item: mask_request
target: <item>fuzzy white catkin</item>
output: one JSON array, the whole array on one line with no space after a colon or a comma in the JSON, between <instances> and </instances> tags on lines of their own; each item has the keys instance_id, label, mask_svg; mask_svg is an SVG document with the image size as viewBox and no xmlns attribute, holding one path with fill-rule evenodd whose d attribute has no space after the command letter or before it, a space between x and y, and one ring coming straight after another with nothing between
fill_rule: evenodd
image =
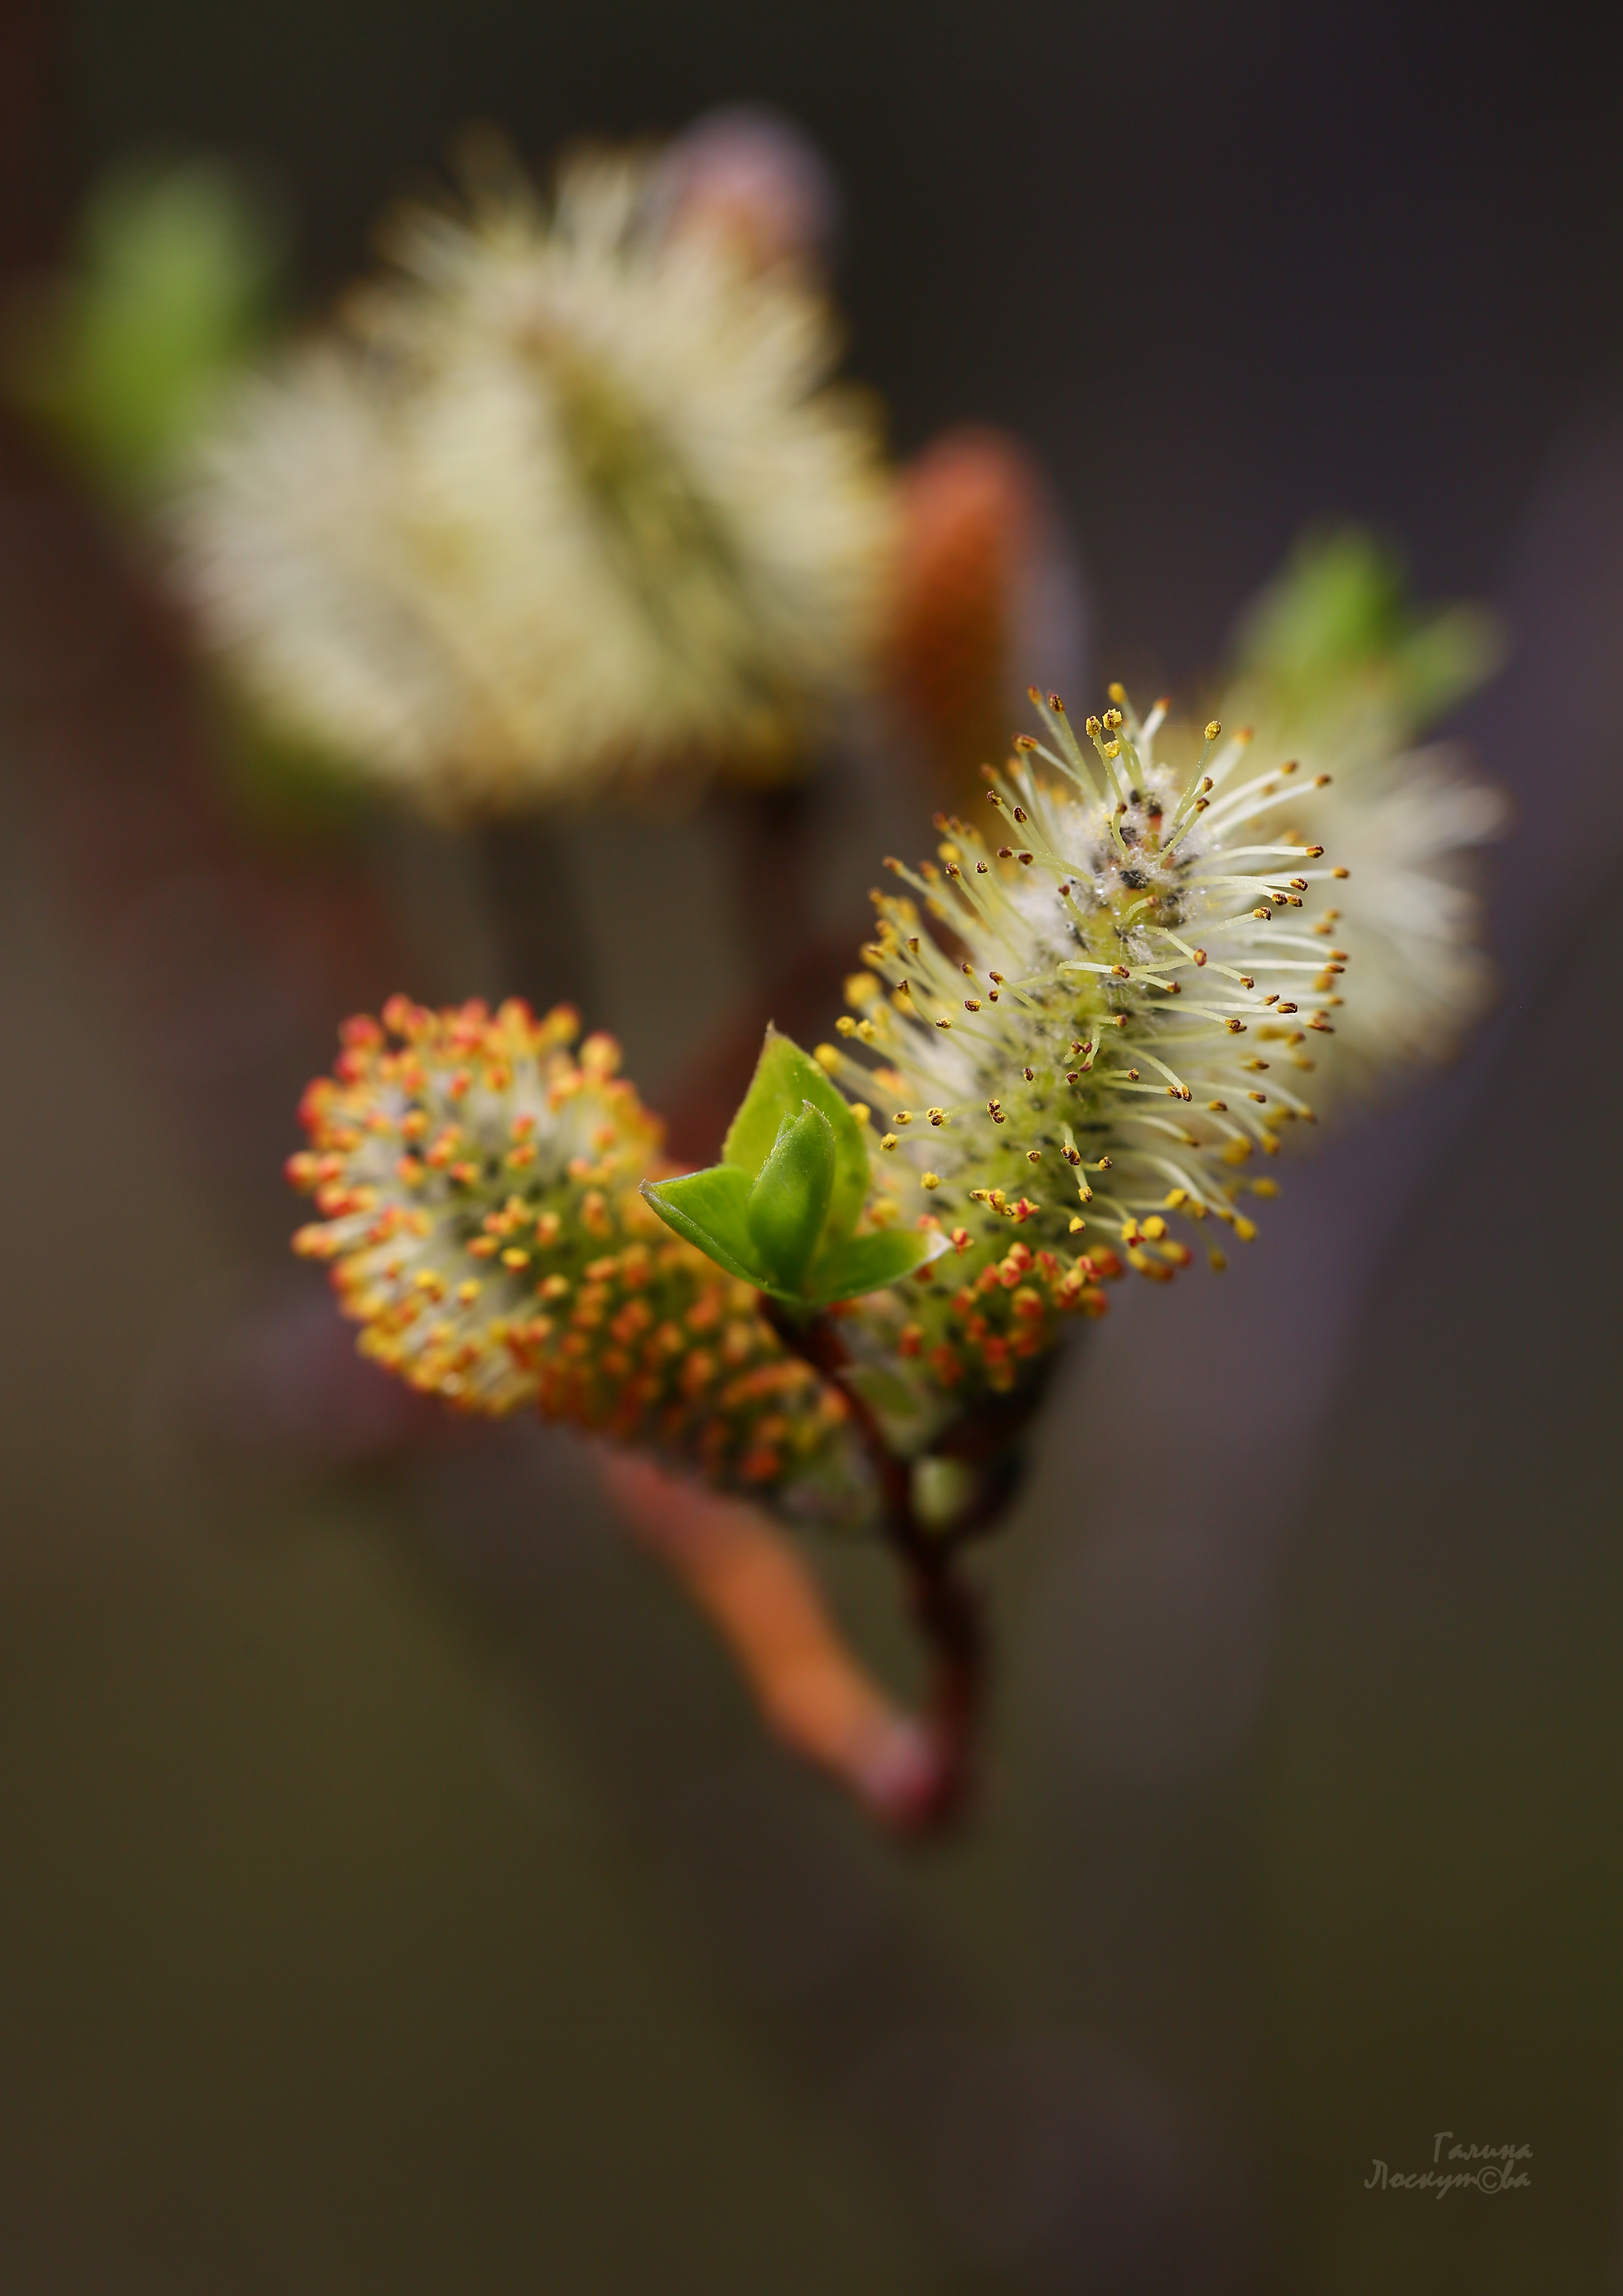
<instances>
[{"instance_id":1,"label":"fuzzy white catkin","mask_svg":"<svg viewBox=\"0 0 1623 2296\"><path fill-rule=\"evenodd\" d=\"M670 226L643 162L597 154L566 167L549 208L513 168L474 194L465 212L409 210L391 235L392 269L350 301L340 327L246 388L200 446L175 521L179 573L205 633L272 718L437 809L592 800L607 786L668 800L716 774L758 779L797 770L827 717L863 681L880 611L890 526L889 491L865 406L827 382L837 347L829 308L791 266L756 274L726 234Z\"/></svg>"},{"instance_id":2,"label":"fuzzy white catkin","mask_svg":"<svg viewBox=\"0 0 1623 2296\"><path fill-rule=\"evenodd\" d=\"M1246 1200L1277 1193L1266 1166L1339 1090L1347 1069L1410 1055L1463 1022L1480 965L1468 904L1448 905L1436 864L1494 817L1488 795L1434 761L1421 773L1382 747L1361 756L1343 714L1333 773L1260 746L1249 727L1161 741L1166 703L1140 719L1119 686L1078 738L1057 696L1037 701L1049 739L1021 738L974 823L942 816L935 860L888 865L909 890L876 895L880 922L832 1043L817 1058L872 1117L873 1162L883 1224L939 1226L954 1249L898 1292L860 1303L850 1322L851 1351L885 1376L885 1408L912 1447L928 1444L986 1392L1009 1394L1030 1381L1071 1315L1102 1312L1105 1284L1126 1269L1165 1283L1204 1250L1214 1267L1258 1233ZM1365 862L1364 931L1352 931L1350 895L1359 872L1324 834L1320 809L1340 785L1337 823ZM1366 962L1377 968L1358 1044L1348 1024Z\"/></svg>"},{"instance_id":3,"label":"fuzzy white catkin","mask_svg":"<svg viewBox=\"0 0 1623 2296\"><path fill-rule=\"evenodd\" d=\"M1424 741L1425 730L1492 673L1503 655L1503 636L1493 616L1472 605L1420 611L1409 603L1400 562L1372 536L1354 527L1307 537L1242 620L1238 663L1221 707L1225 723L1254 725L1258 756L1299 761L1297 824L1332 850L1348 873L1337 893L1337 931L1358 953L1345 983L1336 1054L1320 1096L1326 1110L1378 1090L1418 1064L1448 1055L1491 998L1496 975L1482 946L1481 849L1505 829L1509 807L1502 792L1475 778L1469 755L1457 741Z\"/></svg>"},{"instance_id":4,"label":"fuzzy white catkin","mask_svg":"<svg viewBox=\"0 0 1623 2296\"><path fill-rule=\"evenodd\" d=\"M1495 986L1494 968L1480 944L1481 917L1475 871L1480 848L1503 832L1509 808L1501 792L1472 778L1463 750L1455 743L1411 744L1377 723L1339 726L1332 722L1297 730L1293 744L1309 786L1299 815L1304 831L1332 848L1349 873L1340 892L1338 928L1359 954L1348 973L1340 1025L1342 1037L1327 1098L1376 1089L1410 1066L1447 1056L1488 1004ZM1311 789L1314 768L1332 758L1336 765L1328 787Z\"/></svg>"}]
</instances>

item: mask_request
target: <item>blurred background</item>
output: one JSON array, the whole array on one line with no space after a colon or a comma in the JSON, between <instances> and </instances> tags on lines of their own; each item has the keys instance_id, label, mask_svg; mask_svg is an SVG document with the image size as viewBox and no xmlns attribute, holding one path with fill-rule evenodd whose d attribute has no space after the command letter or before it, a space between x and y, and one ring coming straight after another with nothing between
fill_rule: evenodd
<instances>
[{"instance_id":1,"label":"blurred background","mask_svg":"<svg viewBox=\"0 0 1623 2296\"><path fill-rule=\"evenodd\" d=\"M178 627L102 492L16 411L0 435L0 909L6 1056L0 1570L0 2279L15 2291L1053 2292L1600 2291L1623 2282L1623 1591L1616 1328L1623 1226L1610 1185L1623 1099L1611 1046L1623 972L1623 201L1615 156L1623 35L1601 12L1430 5L744 9L361 0L12 5L0 29L0 259L18 297L64 255L109 165L210 153L244 170L280 223L291 303L312 313L366 262L378 209L438 178L454 132L488 119L539 163L582 135L671 135L721 105L770 105L813 140L840 200L832 259L852 375L881 397L899 456L958 423L1001 425L1045 471L1072 567L1057 653L1200 707L1240 609L1315 521L1357 519L1403 550L1419 596L1492 601L1511 652L1458 726L1516 809L1490 884L1500 1004L1457 1064L1297 1168L1247 1266L1169 1303L1141 1286L1064 1369L1026 1499L985 1566L1002 1637L992 1792L972 1833L928 1854L901 1851L766 1744L717 1652L618 1532L579 1447L538 1426L456 1427L356 1367L316 1273L285 1259L293 1105L343 1014L387 996L585 992L654 1106L687 1090L764 987L745 857L788 832L807 851L805 932L856 938L876 855L919 849L929 801L849 741L789 827L721 807L674 824L580 819L552 831L574 919L566 939L527 947L476 845L375 811L313 828L221 773L223 734ZM1494 2197L1367 2191L1373 2161L1423 2169L1438 2132L1532 2146L1530 2188ZM833 1547L819 1560L859 1640L900 1679L909 1665L883 1557Z\"/></svg>"}]
</instances>

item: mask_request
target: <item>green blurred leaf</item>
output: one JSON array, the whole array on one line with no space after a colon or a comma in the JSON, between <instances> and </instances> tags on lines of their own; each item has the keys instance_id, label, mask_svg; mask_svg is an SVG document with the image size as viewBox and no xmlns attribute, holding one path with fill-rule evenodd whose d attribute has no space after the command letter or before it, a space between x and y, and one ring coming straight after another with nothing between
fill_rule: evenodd
<instances>
[{"instance_id":1,"label":"green blurred leaf","mask_svg":"<svg viewBox=\"0 0 1623 2296\"><path fill-rule=\"evenodd\" d=\"M1279 682L1310 682L1343 675L1348 668L1380 657L1404 634L1406 583L1401 562L1396 554L1362 529L1348 528L1303 537L1283 568L1256 599L1242 619L1237 650L1240 670Z\"/></svg>"},{"instance_id":2,"label":"green blurred leaf","mask_svg":"<svg viewBox=\"0 0 1623 2296\"><path fill-rule=\"evenodd\" d=\"M796 1292L823 1236L835 1171L833 1133L828 1118L808 1102L803 1102L799 1115L783 1117L776 1141L751 1188L746 1208L747 1225L760 1261L778 1284Z\"/></svg>"},{"instance_id":3,"label":"green blurred leaf","mask_svg":"<svg viewBox=\"0 0 1623 2296\"><path fill-rule=\"evenodd\" d=\"M1499 619L1488 609L1462 603L1438 614L1434 620L1415 630L1396 654L1396 667L1406 709L1416 726L1440 718L1494 674L1505 656L1505 637Z\"/></svg>"},{"instance_id":4,"label":"green blurred leaf","mask_svg":"<svg viewBox=\"0 0 1623 2296\"><path fill-rule=\"evenodd\" d=\"M1401 555L1365 529L1348 527L1310 533L1300 539L1284 567L1246 611L1236 633L1234 670L1248 708L1270 707L1292 724L1321 717L1357 693L1379 701L1415 732L1438 718L1491 675L1503 656L1504 640L1496 618L1484 608L1461 604L1427 612L1414 606Z\"/></svg>"},{"instance_id":5,"label":"green blurred leaf","mask_svg":"<svg viewBox=\"0 0 1623 2296\"><path fill-rule=\"evenodd\" d=\"M71 266L34 307L17 315L6 360L9 390L102 482L119 493L139 498L160 482L203 417L214 391L264 346L273 324L285 238L278 218L234 172L218 161L195 160L177 165L119 168L101 179L86 204Z\"/></svg>"},{"instance_id":6,"label":"green blurred leaf","mask_svg":"<svg viewBox=\"0 0 1623 2296\"><path fill-rule=\"evenodd\" d=\"M978 1479L975 1471L956 1459L925 1455L914 1460L912 1472L914 1506L920 1520L931 1529L947 1529L963 1512L977 1491Z\"/></svg>"}]
</instances>

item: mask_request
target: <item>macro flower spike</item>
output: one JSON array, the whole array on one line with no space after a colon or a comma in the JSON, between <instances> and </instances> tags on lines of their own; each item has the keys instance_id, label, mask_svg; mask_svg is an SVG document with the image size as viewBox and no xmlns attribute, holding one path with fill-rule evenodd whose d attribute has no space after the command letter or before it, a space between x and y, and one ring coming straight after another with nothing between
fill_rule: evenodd
<instances>
[{"instance_id":1,"label":"macro flower spike","mask_svg":"<svg viewBox=\"0 0 1623 2296\"><path fill-rule=\"evenodd\" d=\"M975 823L938 815L935 857L892 872L832 1041L808 1054L772 1029L716 1167L680 1176L660 1168L658 1127L617 1073L618 1049L561 1009L538 1021L521 1004L430 1013L402 1000L347 1026L338 1069L306 1095L311 1145L289 1168L321 1213L297 1248L327 1263L366 1353L462 1408L496 1414L529 1405L804 1521L876 1528L898 1560L929 1656L922 1822L945 1822L972 1782L986 1649L980 1605L957 1559L1006 1509L1019 1480L1023 1438L1065 1330L1106 1310L1109 1285L1130 1271L1159 1284L1257 1233L1248 1203L1275 1193L1265 1164L1315 1111L1310 1095L1344 1044L1345 986L1358 945L1341 939L1349 865L1314 833L1314 801L1331 779L1212 721L1174 764L1165 701L1141 717L1119 685L1078 734L1058 695L1033 693L1044 736L1018 735ZM1389 932L1384 962L1419 999L1424 941ZM1414 857L1398 849L1375 859L1395 873Z\"/></svg>"},{"instance_id":2,"label":"macro flower spike","mask_svg":"<svg viewBox=\"0 0 1623 2296\"><path fill-rule=\"evenodd\" d=\"M660 1226L636 1190L657 1163L660 1128L617 1071L619 1047L601 1034L575 1046L579 1024L567 1007L537 1020L520 1003L432 1012L397 997L381 1016L349 1021L335 1073L310 1086L302 1109L311 1144L288 1168L323 1217L294 1239L299 1253L329 1264L343 1310L362 1324L361 1349L413 1384L464 1411L495 1416L531 1406L795 1512L861 1520L871 1502L868 1472L850 1439L843 1398L781 1347L750 1291Z\"/></svg>"},{"instance_id":3,"label":"macro flower spike","mask_svg":"<svg viewBox=\"0 0 1623 2296\"><path fill-rule=\"evenodd\" d=\"M891 512L888 483L867 406L829 383L837 348L833 316L810 278L788 263L752 273L734 233L673 218L654 159L599 151L570 160L545 201L511 159L487 150L463 209L414 207L394 221L390 269L348 299L340 325L243 390L202 442L175 522L181 579L207 635L272 718L439 812L593 800L605 788L671 800L710 777L769 781L799 773L832 714L864 681L881 614Z\"/></svg>"},{"instance_id":4,"label":"macro flower spike","mask_svg":"<svg viewBox=\"0 0 1623 2296\"><path fill-rule=\"evenodd\" d=\"M1307 538L1244 617L1225 708L1245 714L1275 753L1296 757L1307 790L1300 821L1351 873L1332 926L1356 942L1360 958L1340 1021L1333 1099L1351 1086L1367 1092L1420 1063L1448 1054L1492 996L1494 971L1481 946L1480 849L1504 831L1509 811L1504 793L1476 778L1459 742L1421 739L1424 730L1491 676L1504 654L1504 636L1495 618L1480 608L1460 604L1423 612L1409 603L1400 562L1368 535L1352 529Z\"/></svg>"},{"instance_id":5,"label":"macro flower spike","mask_svg":"<svg viewBox=\"0 0 1623 2296\"><path fill-rule=\"evenodd\" d=\"M904 1323L886 1301L853 1318L851 1347L872 1361L898 1351L914 1385L916 1447L985 1394L1021 1386L1058 1337L1063 1314L1102 1312L1102 1284L1127 1268L1165 1283L1191 1263L1198 1246L1221 1268L1226 1242L1257 1233L1242 1199L1274 1193L1256 1165L1275 1154L1289 1127L1314 1121L1308 1092L1321 1051L1334 1034L1348 950L1336 944L1318 906L1344 869L1294 826L1300 785L1291 762L1249 771L1250 734L1208 725L1191 767L1176 771L1157 753L1167 703L1139 718L1119 686L1078 737L1059 697L1033 694L1047 739L1022 735L986 790L988 828L940 816L938 856L914 868L888 864L906 890L875 894L880 922L826 1064L854 1096L898 1103L875 1161L889 1167L889 1220L900 1229L927 1220L947 1234L954 1252L908 1289Z\"/></svg>"}]
</instances>

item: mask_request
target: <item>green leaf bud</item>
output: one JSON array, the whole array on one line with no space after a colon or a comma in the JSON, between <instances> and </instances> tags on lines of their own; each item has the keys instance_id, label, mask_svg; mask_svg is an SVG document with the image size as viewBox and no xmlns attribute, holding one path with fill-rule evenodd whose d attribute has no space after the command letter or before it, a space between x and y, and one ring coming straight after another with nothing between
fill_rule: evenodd
<instances>
[{"instance_id":1,"label":"green leaf bud","mask_svg":"<svg viewBox=\"0 0 1623 2296\"><path fill-rule=\"evenodd\" d=\"M778 1285L797 1291L823 1235L835 1174L834 1131L827 1117L807 1100L798 1115L782 1117L775 1143L750 1192L744 1216L761 1265Z\"/></svg>"}]
</instances>

